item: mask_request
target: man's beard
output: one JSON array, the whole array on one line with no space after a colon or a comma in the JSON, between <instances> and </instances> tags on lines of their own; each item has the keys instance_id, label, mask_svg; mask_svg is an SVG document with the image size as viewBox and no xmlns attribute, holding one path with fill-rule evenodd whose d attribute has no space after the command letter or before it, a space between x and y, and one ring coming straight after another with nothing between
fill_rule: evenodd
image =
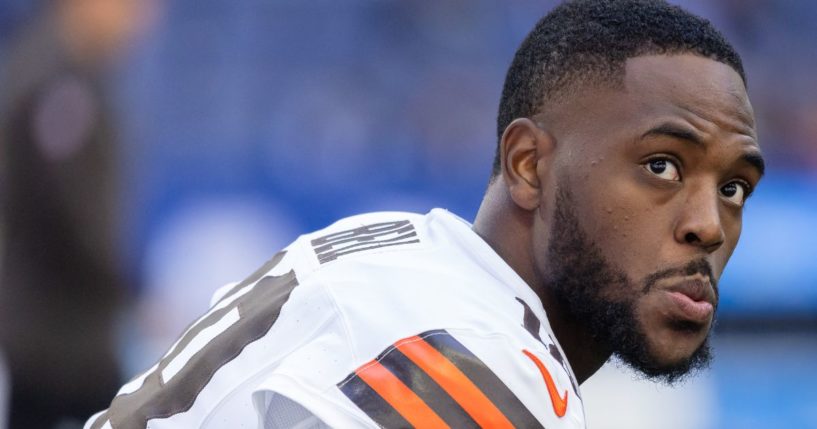
<instances>
[{"instance_id":1,"label":"man's beard","mask_svg":"<svg viewBox=\"0 0 817 429\"><path fill-rule=\"evenodd\" d=\"M706 273L712 280L711 269L705 260L694 261L684 267L666 270L647 276L640 288L620 269L605 260L598 246L589 239L580 226L570 192L562 188L558 192L547 260L549 277L554 295L561 310L573 321L585 327L593 340L612 352L613 356L652 380L673 384L681 380L687 375L709 366L712 358L708 335L702 344L688 358L678 362L662 363L651 352L645 330L635 315L637 300L651 289L659 279L678 274ZM680 330L701 329L680 321L673 328Z\"/></svg>"}]
</instances>

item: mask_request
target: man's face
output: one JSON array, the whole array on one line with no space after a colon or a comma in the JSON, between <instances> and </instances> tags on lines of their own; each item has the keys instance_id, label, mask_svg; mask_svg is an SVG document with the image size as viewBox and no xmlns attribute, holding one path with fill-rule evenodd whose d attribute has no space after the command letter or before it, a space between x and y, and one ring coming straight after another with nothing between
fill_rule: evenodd
<instances>
[{"instance_id":1,"label":"man's face","mask_svg":"<svg viewBox=\"0 0 817 429\"><path fill-rule=\"evenodd\" d=\"M543 200L555 202L540 208L540 216L549 229L536 232L546 239L536 243L537 266L543 278L553 286L557 300L574 320L587 326L591 334L615 354L649 376L663 376L670 381L708 359L707 341L718 299L717 282L739 239L743 204L760 179L760 153L756 142L752 109L739 75L726 64L692 55L634 57L627 62L624 87L583 91L551 117L557 150L553 169L543 173L543 182L551 183Z\"/></svg>"}]
</instances>

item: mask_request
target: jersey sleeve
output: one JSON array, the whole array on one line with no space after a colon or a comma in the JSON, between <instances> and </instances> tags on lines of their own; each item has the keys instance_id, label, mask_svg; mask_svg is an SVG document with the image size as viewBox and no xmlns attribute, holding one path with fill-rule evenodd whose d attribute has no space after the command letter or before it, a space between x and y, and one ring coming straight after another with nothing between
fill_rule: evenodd
<instances>
[{"instance_id":1,"label":"jersey sleeve","mask_svg":"<svg viewBox=\"0 0 817 429\"><path fill-rule=\"evenodd\" d=\"M338 322L330 301L320 284L298 278L287 255L292 253L281 252L242 282L226 288L217 301L204 315L194 321L155 365L123 386L106 410L90 419L85 428L94 429L131 427L170 428L205 428L222 427L225 420L238 427L257 420L251 402L252 387L275 372L280 362L301 345L332 331L328 328Z\"/></svg>"},{"instance_id":2,"label":"jersey sleeve","mask_svg":"<svg viewBox=\"0 0 817 429\"><path fill-rule=\"evenodd\" d=\"M581 400L573 390L563 368L547 352L545 347L536 348L517 344L501 335L490 336L478 335L468 331L439 329L428 331L396 341L376 356L345 370L336 369L318 376L304 372L300 364L285 368L261 385L254 398L259 415L265 415L264 425L268 425L272 409L283 409L290 414L295 402L309 416L331 427L512 427L566 429L585 428ZM315 358L302 353L297 362L308 361Z\"/></svg>"}]
</instances>

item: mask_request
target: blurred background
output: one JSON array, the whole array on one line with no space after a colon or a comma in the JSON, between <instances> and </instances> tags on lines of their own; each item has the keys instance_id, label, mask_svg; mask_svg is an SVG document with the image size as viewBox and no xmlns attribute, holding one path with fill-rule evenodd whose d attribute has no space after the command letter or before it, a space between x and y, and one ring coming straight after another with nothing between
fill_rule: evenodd
<instances>
[{"instance_id":1,"label":"blurred background","mask_svg":"<svg viewBox=\"0 0 817 429\"><path fill-rule=\"evenodd\" d=\"M244 277L299 234L322 227L343 216L374 210L424 211L441 206L472 220L487 182L495 144L495 117L505 71L525 33L557 2L525 0L376 1L372 0L0 0L0 355L0 428L76 428L94 411L105 408L122 382L152 364L191 320L204 311L215 288ZM589 428L817 428L817 119L817 2L806 0L687 0L675 2L715 22L743 55L763 148L769 164L767 176L746 208L742 241L721 281L720 318L714 341L716 359L713 368L679 388L670 389L641 381L627 371L610 364L583 386Z\"/></svg>"}]
</instances>

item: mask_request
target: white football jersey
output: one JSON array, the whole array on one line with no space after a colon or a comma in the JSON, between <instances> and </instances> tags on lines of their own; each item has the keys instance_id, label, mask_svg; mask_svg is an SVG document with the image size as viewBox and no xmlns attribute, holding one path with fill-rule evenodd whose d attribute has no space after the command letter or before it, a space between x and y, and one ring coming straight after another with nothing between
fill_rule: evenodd
<instances>
[{"instance_id":1,"label":"white football jersey","mask_svg":"<svg viewBox=\"0 0 817 429\"><path fill-rule=\"evenodd\" d=\"M116 428L400 428L405 427L584 428L584 412L577 382L550 327L540 300L522 279L464 221L444 210L436 209L425 215L394 212L367 214L344 219L323 230L302 236L244 281L219 290L209 311L193 323L157 364L122 387L108 409L90 418L85 429Z\"/></svg>"}]
</instances>

